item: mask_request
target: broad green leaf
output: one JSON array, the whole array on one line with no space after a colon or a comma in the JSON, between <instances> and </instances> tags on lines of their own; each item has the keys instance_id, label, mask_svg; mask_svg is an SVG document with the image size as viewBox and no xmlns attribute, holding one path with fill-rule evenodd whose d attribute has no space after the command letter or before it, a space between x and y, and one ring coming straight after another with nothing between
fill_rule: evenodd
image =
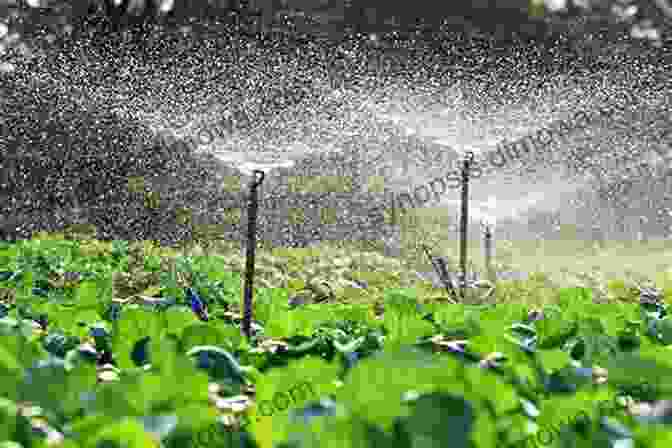
<instances>
[{"instance_id":1,"label":"broad green leaf","mask_svg":"<svg viewBox=\"0 0 672 448\"><path fill-rule=\"evenodd\" d=\"M337 340L333 340L334 346L339 352L345 353L349 353L358 350L365 341L365 336L360 337L355 339L345 344L340 344Z\"/></svg>"},{"instance_id":2,"label":"broad green leaf","mask_svg":"<svg viewBox=\"0 0 672 448\"><path fill-rule=\"evenodd\" d=\"M194 347L199 346L226 346L228 349L232 345L222 331L212 325L207 323L200 322L187 326L182 333L182 345L184 350L188 351Z\"/></svg>"},{"instance_id":3,"label":"broad green leaf","mask_svg":"<svg viewBox=\"0 0 672 448\"><path fill-rule=\"evenodd\" d=\"M256 402L249 415L250 423L248 428L264 446L270 446L271 441L285 440L290 433L287 425L291 410L297 410L330 394L337 392L333 381L337 379L339 370L335 364L327 364L324 360L313 357L308 357L303 359L291 362L286 368L273 370L262 376L256 384Z\"/></svg>"},{"instance_id":4,"label":"broad green leaf","mask_svg":"<svg viewBox=\"0 0 672 448\"><path fill-rule=\"evenodd\" d=\"M81 406L81 395L95 388L96 384L96 366L92 364L80 363L72 369L68 371L66 393L63 398L62 407L64 411L67 415L75 415Z\"/></svg>"},{"instance_id":5,"label":"broad green leaf","mask_svg":"<svg viewBox=\"0 0 672 448\"><path fill-rule=\"evenodd\" d=\"M536 322L537 333L539 336L539 340L538 347L541 349L552 349L562 347L567 341L570 338L576 334L578 327L575 322L570 322L560 319L543 319L540 321Z\"/></svg>"},{"instance_id":6,"label":"broad green leaf","mask_svg":"<svg viewBox=\"0 0 672 448\"><path fill-rule=\"evenodd\" d=\"M140 418L140 419L146 432L153 434L156 438L162 439L172 432L177 425L178 420L176 415L153 415Z\"/></svg>"},{"instance_id":7,"label":"broad green leaf","mask_svg":"<svg viewBox=\"0 0 672 448\"><path fill-rule=\"evenodd\" d=\"M133 376L123 376L120 381L101 384L96 389L95 400L90 405L91 413L100 413L118 419L127 416L135 416L142 415L141 409L137 409L135 401L138 396L133 394L137 389L140 379Z\"/></svg>"},{"instance_id":8,"label":"broad green leaf","mask_svg":"<svg viewBox=\"0 0 672 448\"><path fill-rule=\"evenodd\" d=\"M634 432L635 443L638 448L640 446L650 448L665 448L672 445L672 430L666 425L641 425Z\"/></svg>"},{"instance_id":9,"label":"broad green leaf","mask_svg":"<svg viewBox=\"0 0 672 448\"><path fill-rule=\"evenodd\" d=\"M568 353L558 349L553 350L542 350L537 353L542 365L547 373L548 372L552 371L566 367L570 364L571 359Z\"/></svg>"},{"instance_id":10,"label":"broad green leaf","mask_svg":"<svg viewBox=\"0 0 672 448\"><path fill-rule=\"evenodd\" d=\"M436 448L449 446L459 448L466 448L470 446L469 440L474 429L475 412L473 406L462 397L455 395L443 393L432 393L420 397L414 402L411 415L403 421L403 425L410 435L413 445L421 446L429 448Z\"/></svg>"},{"instance_id":11,"label":"broad green leaf","mask_svg":"<svg viewBox=\"0 0 672 448\"><path fill-rule=\"evenodd\" d=\"M245 378L244 373L237 361L230 353L220 347L212 346L194 346L186 354L193 358L198 368L207 371L210 376L215 380L229 384L235 387L239 387L245 384Z\"/></svg>"},{"instance_id":12,"label":"broad green leaf","mask_svg":"<svg viewBox=\"0 0 672 448\"><path fill-rule=\"evenodd\" d=\"M79 306L74 314L76 315L75 319L76 323L81 323L86 324L85 330L88 331L88 327L93 324L100 320L100 317L95 309L91 308L85 309L79 309Z\"/></svg>"},{"instance_id":13,"label":"broad green leaf","mask_svg":"<svg viewBox=\"0 0 672 448\"><path fill-rule=\"evenodd\" d=\"M658 328L659 340L661 344L666 345L672 345L672 320L668 317L661 320L658 324Z\"/></svg>"},{"instance_id":14,"label":"broad green leaf","mask_svg":"<svg viewBox=\"0 0 672 448\"><path fill-rule=\"evenodd\" d=\"M0 440L7 440L12 439L16 430L17 422L17 417L19 409L15 402L3 397L0 397Z\"/></svg>"},{"instance_id":15,"label":"broad green leaf","mask_svg":"<svg viewBox=\"0 0 672 448\"><path fill-rule=\"evenodd\" d=\"M74 435L74 439L78 441L81 446L90 446L89 441L95 438L97 433L106 427L108 427L114 423L117 419L112 415L106 415L101 413L94 415L89 415L76 419L71 422L71 429Z\"/></svg>"},{"instance_id":16,"label":"broad green leaf","mask_svg":"<svg viewBox=\"0 0 672 448\"><path fill-rule=\"evenodd\" d=\"M5 346L0 345L0 367L4 371L8 371L16 373L21 371L22 367L18 359L15 354L7 350Z\"/></svg>"},{"instance_id":17,"label":"broad green leaf","mask_svg":"<svg viewBox=\"0 0 672 448\"><path fill-rule=\"evenodd\" d=\"M91 309L96 310L99 303L99 297L98 295L100 291L96 282L94 281L83 281L78 287L76 291L76 300L78 309Z\"/></svg>"},{"instance_id":18,"label":"broad green leaf","mask_svg":"<svg viewBox=\"0 0 672 448\"><path fill-rule=\"evenodd\" d=\"M31 368L30 377L30 382L26 381L19 388L22 399L36 404L47 409L61 409L64 401L67 397L68 387L68 375L64 365L54 363L50 363L50 365L37 368Z\"/></svg>"},{"instance_id":19,"label":"broad green leaf","mask_svg":"<svg viewBox=\"0 0 672 448\"><path fill-rule=\"evenodd\" d=\"M292 446L323 448L372 448L384 446L404 448L408 446L399 442L393 435L385 433L382 429L375 425L370 424L366 419L355 416L341 415L329 416L314 417L307 423L301 421L287 423L287 429L290 440L297 444Z\"/></svg>"},{"instance_id":20,"label":"broad green leaf","mask_svg":"<svg viewBox=\"0 0 672 448\"><path fill-rule=\"evenodd\" d=\"M396 314L392 312L383 314L383 322L385 327L389 332L387 336L387 343L397 345L412 344L417 342L421 338L430 336L434 332L434 328L431 323L421 319L418 315L406 314Z\"/></svg>"},{"instance_id":21,"label":"broad green leaf","mask_svg":"<svg viewBox=\"0 0 672 448\"><path fill-rule=\"evenodd\" d=\"M640 355L625 353L612 357L600 366L608 370L609 383L614 386L625 385L632 388L636 388L644 385L648 388L653 388L659 395L664 396L672 392L672 365L665 356L657 359L644 354Z\"/></svg>"},{"instance_id":22,"label":"broad green leaf","mask_svg":"<svg viewBox=\"0 0 672 448\"><path fill-rule=\"evenodd\" d=\"M183 331L191 325L199 322L198 318L190 310L173 307L161 313L162 324L163 328L179 336L182 336Z\"/></svg>"},{"instance_id":23,"label":"broad green leaf","mask_svg":"<svg viewBox=\"0 0 672 448\"><path fill-rule=\"evenodd\" d=\"M254 317L257 322L260 322L265 325L272 320L282 320L287 311L283 308L288 300L288 292L281 288L261 288L254 298Z\"/></svg>"},{"instance_id":24,"label":"broad green leaf","mask_svg":"<svg viewBox=\"0 0 672 448\"><path fill-rule=\"evenodd\" d=\"M413 314L417 313L417 307L418 303L417 296L417 290L413 289L400 289L397 288L386 290L384 296L384 302L387 309L388 306L391 311L400 314Z\"/></svg>"},{"instance_id":25,"label":"broad green leaf","mask_svg":"<svg viewBox=\"0 0 672 448\"><path fill-rule=\"evenodd\" d=\"M355 414L366 415L370 422L380 424L389 429L394 418L407 413L401 399L408 393L413 392L421 393L442 390L462 391L465 387L458 374L463 368L460 361L449 358L438 359L430 354L408 348L387 350L371 358L366 358L357 363L348 373L344 381L345 385L337 391L337 401L346 402Z\"/></svg>"},{"instance_id":26,"label":"broad green leaf","mask_svg":"<svg viewBox=\"0 0 672 448\"><path fill-rule=\"evenodd\" d=\"M557 294L558 300L558 304L563 308L568 308L589 303L592 303L592 290L589 288L572 287L574 288L563 288L559 290Z\"/></svg>"},{"instance_id":27,"label":"broad green leaf","mask_svg":"<svg viewBox=\"0 0 672 448\"><path fill-rule=\"evenodd\" d=\"M163 391L162 396L167 399L170 395L175 401L176 407L191 401L206 401L208 397L208 376L206 372L198 369L188 355L177 352L175 343L164 337L158 343L153 341L150 345L153 366L157 369L161 379Z\"/></svg>"},{"instance_id":28,"label":"broad green leaf","mask_svg":"<svg viewBox=\"0 0 672 448\"><path fill-rule=\"evenodd\" d=\"M86 448L102 447L135 448L159 448L159 442L157 438L145 431L141 422L135 419L126 418L105 427L97 432L96 434L86 446Z\"/></svg>"},{"instance_id":29,"label":"broad green leaf","mask_svg":"<svg viewBox=\"0 0 672 448\"><path fill-rule=\"evenodd\" d=\"M119 363L119 367L123 369L136 367L130 356L134 346L138 340L148 336L154 339L160 338L162 327L162 318L159 314L137 308L133 308L126 306L121 314L121 318L113 324L113 338L112 345Z\"/></svg>"},{"instance_id":30,"label":"broad green leaf","mask_svg":"<svg viewBox=\"0 0 672 448\"><path fill-rule=\"evenodd\" d=\"M2 344L0 348L6 350L6 353L14 357L18 361L18 365L24 368L29 366L39 359L44 359L48 353L46 351L42 346L41 342L37 339L27 340L21 335L14 335L12 336L7 336L2 339ZM17 370L13 370L9 365L6 368L11 371L18 372ZM5 362L13 362L8 358L2 357L7 361Z\"/></svg>"}]
</instances>

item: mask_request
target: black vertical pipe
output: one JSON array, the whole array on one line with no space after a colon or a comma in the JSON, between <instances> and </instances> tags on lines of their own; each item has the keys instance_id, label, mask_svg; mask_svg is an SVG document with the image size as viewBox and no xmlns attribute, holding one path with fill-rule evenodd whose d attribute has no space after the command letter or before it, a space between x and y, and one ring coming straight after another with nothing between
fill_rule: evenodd
<instances>
[{"instance_id":1,"label":"black vertical pipe","mask_svg":"<svg viewBox=\"0 0 672 448\"><path fill-rule=\"evenodd\" d=\"M494 283L496 280L496 275L493 267L492 258L492 244L493 234L492 227L490 223L486 223L484 234L484 240L485 262L486 272L488 280Z\"/></svg>"},{"instance_id":2,"label":"black vertical pipe","mask_svg":"<svg viewBox=\"0 0 672 448\"><path fill-rule=\"evenodd\" d=\"M468 151L464 160L461 175L461 205L460 228L460 265L461 271L460 288L462 299L464 300L466 296L467 250L467 237L468 215L468 191L470 166L473 161L474 156L473 152Z\"/></svg>"},{"instance_id":3,"label":"black vertical pipe","mask_svg":"<svg viewBox=\"0 0 672 448\"><path fill-rule=\"evenodd\" d=\"M245 279L244 294L244 312L242 324L242 331L249 341L251 336L252 304L255 256L256 236L256 221L258 205L257 189L264 180L264 172L259 170L254 170L252 179L249 186L248 220ZM257 181L257 174L261 175Z\"/></svg>"}]
</instances>

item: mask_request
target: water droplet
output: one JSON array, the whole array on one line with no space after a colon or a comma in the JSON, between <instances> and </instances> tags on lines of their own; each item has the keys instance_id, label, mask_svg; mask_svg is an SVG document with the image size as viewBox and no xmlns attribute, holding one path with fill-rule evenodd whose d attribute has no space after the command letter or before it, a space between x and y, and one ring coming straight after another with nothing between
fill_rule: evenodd
<instances>
[{"instance_id":1,"label":"water droplet","mask_svg":"<svg viewBox=\"0 0 672 448\"><path fill-rule=\"evenodd\" d=\"M3 63L0 63L0 72L9 73L14 71L16 67L13 64L5 62L1 62Z\"/></svg>"}]
</instances>

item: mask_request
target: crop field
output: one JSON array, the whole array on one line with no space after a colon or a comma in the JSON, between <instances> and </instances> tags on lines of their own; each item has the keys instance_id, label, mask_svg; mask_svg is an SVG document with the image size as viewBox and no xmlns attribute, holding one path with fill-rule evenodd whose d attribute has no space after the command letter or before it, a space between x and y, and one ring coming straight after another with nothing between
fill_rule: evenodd
<instances>
[{"instance_id":1,"label":"crop field","mask_svg":"<svg viewBox=\"0 0 672 448\"><path fill-rule=\"evenodd\" d=\"M202 1L203 18L184 13L198 2L180 2L171 18L122 30L119 12L147 1L105 1L114 18L101 9L80 22L58 15L57 0L4 2L20 6L5 26L0 0L0 411L0 448L538 448L644 448L671 447L672 325L668 312L672 299L669 90L669 34L659 35L622 1L596 2L621 15L606 21L541 17L541 2L531 1L533 31L505 40L498 28L518 28L523 23L485 6L503 2L462 2L483 11L483 18L456 17L430 29L441 13L411 26L412 16L428 15L434 0L398 8L393 2L357 2L356 8L321 0L321 22L290 2L233 2ZM27 26L31 16L46 18L52 12L61 36ZM209 13L236 4L241 8L216 18ZM270 25L255 20L279 6ZM641 42L646 27L651 49Z\"/></svg>"},{"instance_id":2,"label":"crop field","mask_svg":"<svg viewBox=\"0 0 672 448\"><path fill-rule=\"evenodd\" d=\"M667 349L672 342L667 306L672 296L672 274L661 270L649 286L636 279L613 279L601 284L559 286L541 272L532 272L526 280L497 281L493 294L477 303L447 303L444 291L418 279L401 261L374 252L334 247L262 250L257 255L251 338L241 335L242 257L238 249L221 246L178 250L148 242L100 241L83 235L39 233L30 240L2 244L0 251L0 367L3 372L0 428L5 446L118 447L366 446L433 447L458 446L489 447L540 446L666 446L672 434L658 423L666 422L665 399L672 389Z\"/></svg>"}]
</instances>

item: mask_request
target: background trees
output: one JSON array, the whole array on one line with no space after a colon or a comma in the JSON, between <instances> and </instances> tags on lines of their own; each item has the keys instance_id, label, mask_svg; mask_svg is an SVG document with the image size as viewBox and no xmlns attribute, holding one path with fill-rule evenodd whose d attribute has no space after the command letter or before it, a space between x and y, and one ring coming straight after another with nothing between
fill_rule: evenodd
<instances>
[{"instance_id":1,"label":"background trees","mask_svg":"<svg viewBox=\"0 0 672 448\"><path fill-rule=\"evenodd\" d=\"M263 22L266 27L275 13L281 10L304 9L342 11L342 24L364 32L375 31L385 28L410 29L447 22L452 27L476 27L487 33L503 36L513 33L534 38L557 29L573 32L578 30L599 31L606 22L614 30L627 29L631 36L661 45L672 21L672 2L668 0L477 0L455 2L449 1L422 0L411 2L391 2L383 0L333 0L318 2L302 2L294 0L80 0L71 2L63 0L0 0L0 57L13 47L23 54L31 51L30 41L38 37L50 39L69 35L78 28L94 26L115 30L141 27L155 22L178 23L189 17L196 18L237 16L236 22Z\"/></svg>"}]
</instances>

